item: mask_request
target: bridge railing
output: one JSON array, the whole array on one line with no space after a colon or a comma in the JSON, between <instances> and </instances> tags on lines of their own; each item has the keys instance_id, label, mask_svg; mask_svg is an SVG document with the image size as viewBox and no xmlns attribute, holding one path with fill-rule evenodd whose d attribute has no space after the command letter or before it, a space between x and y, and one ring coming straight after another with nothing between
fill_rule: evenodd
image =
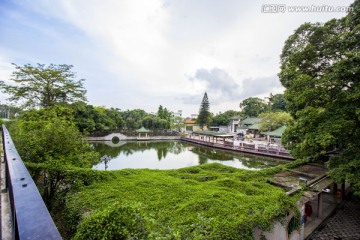
<instances>
[{"instance_id":1,"label":"bridge railing","mask_svg":"<svg viewBox=\"0 0 360 240\"><path fill-rule=\"evenodd\" d=\"M20 156L17 151L9 133L4 124L2 127L2 135L4 155L5 164L6 186L9 196L11 212L12 231L13 239L62 239L44 203L35 183L26 168Z\"/></svg>"}]
</instances>

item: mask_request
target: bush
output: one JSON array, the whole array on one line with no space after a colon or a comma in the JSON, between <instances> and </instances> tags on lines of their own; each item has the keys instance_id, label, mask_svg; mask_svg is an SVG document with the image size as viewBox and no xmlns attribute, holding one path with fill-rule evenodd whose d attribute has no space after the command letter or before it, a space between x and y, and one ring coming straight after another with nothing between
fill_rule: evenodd
<instances>
[{"instance_id":1,"label":"bush","mask_svg":"<svg viewBox=\"0 0 360 240\"><path fill-rule=\"evenodd\" d=\"M85 218L79 226L78 230L74 238L75 240L86 239L86 240L93 239L116 239L120 240L131 239L146 239L150 232L146 229L145 220L141 213L140 205L115 203L105 209L96 211L89 216Z\"/></svg>"}]
</instances>

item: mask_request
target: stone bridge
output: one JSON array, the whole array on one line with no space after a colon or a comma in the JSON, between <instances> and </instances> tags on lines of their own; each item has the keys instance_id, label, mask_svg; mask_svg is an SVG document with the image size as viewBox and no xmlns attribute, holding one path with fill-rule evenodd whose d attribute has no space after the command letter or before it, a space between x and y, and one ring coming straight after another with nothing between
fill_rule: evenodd
<instances>
[{"instance_id":1,"label":"stone bridge","mask_svg":"<svg viewBox=\"0 0 360 240\"><path fill-rule=\"evenodd\" d=\"M87 137L87 140L94 141L111 141L115 138L117 138L121 141L122 140L129 140L136 139L136 137L130 137L130 138L123 134L119 133L112 133L110 134L105 136L99 137Z\"/></svg>"},{"instance_id":2,"label":"stone bridge","mask_svg":"<svg viewBox=\"0 0 360 240\"><path fill-rule=\"evenodd\" d=\"M89 141L113 141L114 138L118 138L120 141L133 140L141 141L152 140L178 140L182 137L178 136L155 136L139 137L133 136L129 137L123 134L119 133L112 133L105 136L97 137L87 137L86 139Z\"/></svg>"}]
</instances>

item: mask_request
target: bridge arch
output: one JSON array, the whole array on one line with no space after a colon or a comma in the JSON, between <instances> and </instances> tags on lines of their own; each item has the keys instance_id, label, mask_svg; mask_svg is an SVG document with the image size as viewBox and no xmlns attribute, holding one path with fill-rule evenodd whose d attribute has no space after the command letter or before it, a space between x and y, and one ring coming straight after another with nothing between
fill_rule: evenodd
<instances>
[{"instance_id":1,"label":"bridge arch","mask_svg":"<svg viewBox=\"0 0 360 240\"><path fill-rule=\"evenodd\" d=\"M112 133L103 137L104 139L104 140L108 141L112 141L113 139L113 138L117 137L120 141L122 140L126 140L127 138L127 136L123 134L119 133Z\"/></svg>"}]
</instances>

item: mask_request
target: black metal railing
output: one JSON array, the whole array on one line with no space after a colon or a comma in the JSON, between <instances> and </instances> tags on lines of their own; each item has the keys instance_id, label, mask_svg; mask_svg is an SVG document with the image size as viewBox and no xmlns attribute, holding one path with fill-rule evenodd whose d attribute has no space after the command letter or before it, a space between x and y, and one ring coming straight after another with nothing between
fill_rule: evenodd
<instances>
[{"instance_id":1,"label":"black metal railing","mask_svg":"<svg viewBox=\"0 0 360 240\"><path fill-rule=\"evenodd\" d=\"M9 196L11 212L11 220L13 239L62 239L44 203L35 183L31 177L19 155L8 131L4 125L2 127L2 135L4 155L5 164L6 186Z\"/></svg>"}]
</instances>

